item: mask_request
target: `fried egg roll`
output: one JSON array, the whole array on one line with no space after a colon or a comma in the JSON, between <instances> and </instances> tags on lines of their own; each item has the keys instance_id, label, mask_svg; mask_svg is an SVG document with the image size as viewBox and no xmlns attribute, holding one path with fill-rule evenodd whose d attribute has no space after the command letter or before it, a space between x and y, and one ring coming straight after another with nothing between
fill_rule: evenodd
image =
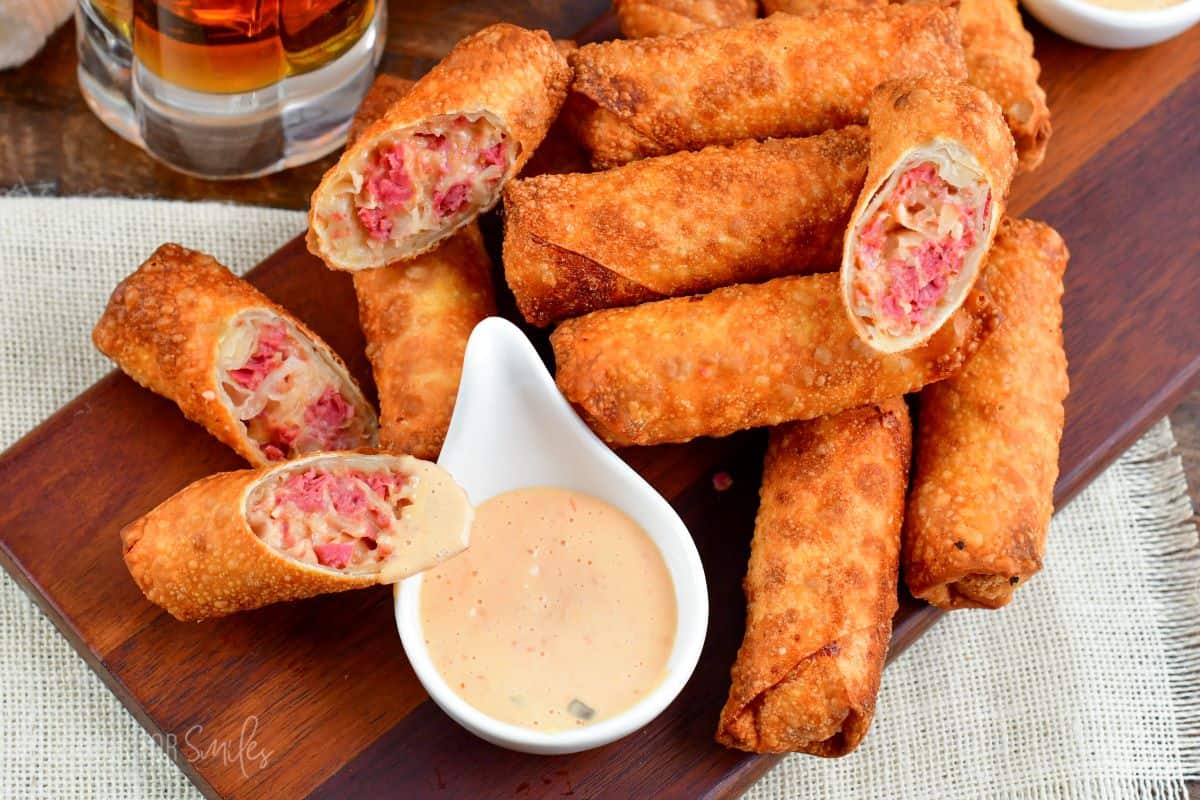
<instances>
[{"instance_id":1,"label":"fried egg roll","mask_svg":"<svg viewBox=\"0 0 1200 800\"><path fill-rule=\"evenodd\" d=\"M473 512L464 491L439 466L407 456L358 453L325 453L270 467L217 474L194 482L121 531L125 564L147 598L182 621L200 621L278 602L398 581L466 549Z\"/></svg>"},{"instance_id":2,"label":"fried egg roll","mask_svg":"<svg viewBox=\"0 0 1200 800\"><path fill-rule=\"evenodd\" d=\"M858 747L871 722L897 603L897 574L905 491L912 440L908 411L902 397L811 420L775 427L770 433L748 570L743 584L748 604L745 635L731 673L731 688L716 733L718 743L753 752L802 752L825 757L843 756Z\"/></svg>"},{"instance_id":3,"label":"fried egg roll","mask_svg":"<svg viewBox=\"0 0 1200 800\"><path fill-rule=\"evenodd\" d=\"M1062 291L1068 252L1060 236L1049 226L1031 220L1005 220L990 253L984 279L1004 317L1001 325L960 373L921 392L915 473L906 522L903 560L907 585L914 595L942 608L999 607L1008 603L1015 589L1039 570L1051 515L1068 383L1067 364L1062 341Z\"/></svg>"},{"instance_id":4,"label":"fried egg roll","mask_svg":"<svg viewBox=\"0 0 1200 800\"><path fill-rule=\"evenodd\" d=\"M622 35L628 39L635 39L659 36L675 36L704 28L720 28L754 20L757 15L757 0L613 0L613 5Z\"/></svg>"},{"instance_id":5,"label":"fried egg roll","mask_svg":"<svg viewBox=\"0 0 1200 800\"><path fill-rule=\"evenodd\" d=\"M729 28L701 30L683 36L588 44L570 56L576 72L566 112L578 137L592 153L594 166L608 167L642 158L752 138L804 136L865 121L870 90L885 80L930 72L966 77L956 12L930 3L848 11L840 10L802 17L783 14Z\"/></svg>"},{"instance_id":6,"label":"fried egg roll","mask_svg":"<svg viewBox=\"0 0 1200 800\"><path fill-rule=\"evenodd\" d=\"M378 267L419 256L496 204L504 184L519 172L539 144L561 106L571 74L565 59L544 31L532 32L507 24L495 24L461 40L449 54L348 147L336 165L328 171L312 196L308 248L332 269L353 270Z\"/></svg>"},{"instance_id":7,"label":"fried egg roll","mask_svg":"<svg viewBox=\"0 0 1200 800\"><path fill-rule=\"evenodd\" d=\"M783 277L761 284L726 287L705 295L669 299L628 308L605 310L562 323L552 335L559 388L603 438L616 445L684 442L699 436L722 436L740 430L817 417L902 395L957 372L996 325L996 313L985 292L979 290L926 345L902 354L879 354L861 343L839 303L837 274Z\"/></svg>"},{"instance_id":8,"label":"fried egg roll","mask_svg":"<svg viewBox=\"0 0 1200 800\"><path fill-rule=\"evenodd\" d=\"M351 449L377 443L378 418L340 358L302 322L207 255L166 243L115 289L92 335L95 346L140 384L175 402L187 417L200 424L252 464L261 465L317 451Z\"/></svg>"},{"instance_id":9,"label":"fried egg roll","mask_svg":"<svg viewBox=\"0 0 1200 800\"><path fill-rule=\"evenodd\" d=\"M380 409L380 444L394 451L432 460L437 458L448 427L458 389L466 343L476 323L496 312L490 264L477 224L473 221L426 254L377 269L356 271L353 275L361 325L378 392ZM350 143L410 89L413 82L384 75L377 78L351 124Z\"/></svg>"},{"instance_id":10,"label":"fried egg roll","mask_svg":"<svg viewBox=\"0 0 1200 800\"><path fill-rule=\"evenodd\" d=\"M1013 139L995 102L982 90L958 80L936 76L924 76L885 83L875 90L870 103L870 156L867 178L847 228L841 264L842 299L856 331L871 348L888 353L911 349L929 338L956 310L974 286L1002 215L1016 163Z\"/></svg>"},{"instance_id":11,"label":"fried egg roll","mask_svg":"<svg viewBox=\"0 0 1200 800\"><path fill-rule=\"evenodd\" d=\"M1045 91L1039 84L1040 66L1034 55L1034 39L1023 25L1016 0L960 0L958 11L962 29L964 54L970 82L987 92L999 105L1015 140L1021 172L1034 169L1042 162L1052 129Z\"/></svg>"},{"instance_id":12,"label":"fried egg roll","mask_svg":"<svg viewBox=\"0 0 1200 800\"><path fill-rule=\"evenodd\" d=\"M374 373L380 404L380 444L388 449L430 459L436 459L449 426L459 386L466 343L476 323L496 312L490 262L477 224L472 222L433 250L410 261L354 274L360 321L367 343L366 352Z\"/></svg>"},{"instance_id":13,"label":"fried egg roll","mask_svg":"<svg viewBox=\"0 0 1200 800\"><path fill-rule=\"evenodd\" d=\"M867 140L864 128L854 126L808 138L750 141L647 159L595 174L546 176L512 182L505 190L505 276L527 321L540 326L595 310L704 291L734 283L759 281L778 276L830 269L839 260L845 226L866 174Z\"/></svg>"},{"instance_id":14,"label":"fried egg roll","mask_svg":"<svg viewBox=\"0 0 1200 800\"><path fill-rule=\"evenodd\" d=\"M804 15L833 10L860 10L870 8L882 7L888 4L888 0L762 0L764 12L768 15L779 12L797 15Z\"/></svg>"}]
</instances>

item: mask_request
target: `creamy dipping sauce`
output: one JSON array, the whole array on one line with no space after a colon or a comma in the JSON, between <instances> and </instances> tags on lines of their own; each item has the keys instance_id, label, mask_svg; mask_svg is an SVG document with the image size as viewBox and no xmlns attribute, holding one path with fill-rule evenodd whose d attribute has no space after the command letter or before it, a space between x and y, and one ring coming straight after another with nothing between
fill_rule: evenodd
<instances>
[{"instance_id":1,"label":"creamy dipping sauce","mask_svg":"<svg viewBox=\"0 0 1200 800\"><path fill-rule=\"evenodd\" d=\"M1140 11L1155 10L1177 5L1184 0L1085 0L1091 4L1110 9L1126 11Z\"/></svg>"},{"instance_id":2,"label":"creamy dipping sauce","mask_svg":"<svg viewBox=\"0 0 1200 800\"><path fill-rule=\"evenodd\" d=\"M564 489L537 487L511 491L488 500L476 510L469 550L425 573L421 590L421 615L425 641L434 664L449 686L468 703L495 719L535 730L556 731L592 724L625 711L660 684L675 640L677 611L673 583L660 551L643 529L621 511L595 497Z\"/></svg>"}]
</instances>

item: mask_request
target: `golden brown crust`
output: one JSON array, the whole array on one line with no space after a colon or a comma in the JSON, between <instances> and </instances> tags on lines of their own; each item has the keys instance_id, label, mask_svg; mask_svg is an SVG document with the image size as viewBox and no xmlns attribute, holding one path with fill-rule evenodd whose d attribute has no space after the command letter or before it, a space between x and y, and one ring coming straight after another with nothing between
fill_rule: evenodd
<instances>
[{"instance_id":1,"label":"golden brown crust","mask_svg":"<svg viewBox=\"0 0 1200 800\"><path fill-rule=\"evenodd\" d=\"M1016 0L961 0L959 8L967 70L970 82L987 92L1002 109L1015 140L1021 171L1033 170L1042 162L1052 129L1045 92L1039 84L1040 66L1034 55L1034 41L1030 33L1024 28Z\"/></svg>"},{"instance_id":2,"label":"golden brown crust","mask_svg":"<svg viewBox=\"0 0 1200 800\"><path fill-rule=\"evenodd\" d=\"M790 423L771 430L748 569L744 584L747 600L746 632L731 673L731 689L717 729L717 742L752 752L798 751L828 757L844 755L856 747L870 726L895 610L900 531L912 438L910 418L902 397L805 422Z\"/></svg>"},{"instance_id":3,"label":"golden brown crust","mask_svg":"<svg viewBox=\"0 0 1200 800\"><path fill-rule=\"evenodd\" d=\"M623 36L628 39L679 35L703 28L715 28L726 27L754 20L757 15L757 0L613 0L613 6Z\"/></svg>"},{"instance_id":4,"label":"golden brown crust","mask_svg":"<svg viewBox=\"0 0 1200 800\"><path fill-rule=\"evenodd\" d=\"M448 428L458 389L466 343L476 323L496 312L490 264L477 224L471 223L431 252L404 263L354 273L354 285L358 298L360 322L367 341L366 352L373 368L380 404L380 443L389 449L431 460L437 457Z\"/></svg>"},{"instance_id":5,"label":"golden brown crust","mask_svg":"<svg viewBox=\"0 0 1200 800\"><path fill-rule=\"evenodd\" d=\"M415 84L415 81L387 74L380 74L376 78L363 100L351 123L347 138L347 146L352 145L372 125L384 116L390 107L407 94Z\"/></svg>"},{"instance_id":6,"label":"golden brown crust","mask_svg":"<svg viewBox=\"0 0 1200 800\"><path fill-rule=\"evenodd\" d=\"M738 430L821 416L908 393L956 372L996 325L996 313L985 292L977 290L947 324L923 347L895 355L877 354L859 340L841 306L836 273L778 278L763 284L731 286L700 296L669 299L630 308L610 309L565 322L551 335L557 366L557 384L602 437L617 445L681 442L700 436L722 436Z\"/></svg>"},{"instance_id":7,"label":"golden brown crust","mask_svg":"<svg viewBox=\"0 0 1200 800\"><path fill-rule=\"evenodd\" d=\"M275 603L377 584L378 575L346 575L327 568L311 566L284 556L264 543L250 529L243 510L245 494L271 470L293 466L288 465L216 474L191 484L121 531L124 558L129 572L148 599L182 621L199 621Z\"/></svg>"},{"instance_id":8,"label":"golden brown crust","mask_svg":"<svg viewBox=\"0 0 1200 800\"><path fill-rule=\"evenodd\" d=\"M733 283L760 281L777 276L833 269L841 253L841 241L855 196L866 176L866 130L852 127L808 138L746 142L648 159L590 175L561 175L514 181L505 190L504 272L524 317L539 326L592 311L702 291Z\"/></svg>"},{"instance_id":9,"label":"golden brown crust","mask_svg":"<svg viewBox=\"0 0 1200 800\"><path fill-rule=\"evenodd\" d=\"M796 15L809 15L834 10L860 10L881 7L888 4L888 0L763 0L762 5L766 15L781 12Z\"/></svg>"},{"instance_id":10,"label":"golden brown crust","mask_svg":"<svg viewBox=\"0 0 1200 800\"><path fill-rule=\"evenodd\" d=\"M350 398L359 414L373 414L341 359L305 324L209 256L174 244L163 244L139 269L118 284L92 334L94 345L138 383L175 402L189 419L197 422L255 466L268 463L259 446L248 436L244 423L236 419L219 384L217 359L220 340L235 316L250 309L263 308L287 320L334 364L357 396Z\"/></svg>"},{"instance_id":11,"label":"golden brown crust","mask_svg":"<svg viewBox=\"0 0 1200 800\"><path fill-rule=\"evenodd\" d=\"M703 30L682 36L584 45L570 57L576 72L566 112L597 167L606 167L641 158L743 139L808 135L865 121L870 90L885 80L929 72L965 77L958 22L953 11L934 5L897 5L856 11L836 11L805 17L783 14L730 28Z\"/></svg>"},{"instance_id":12,"label":"golden brown crust","mask_svg":"<svg viewBox=\"0 0 1200 800\"><path fill-rule=\"evenodd\" d=\"M348 179L350 163L373 149L382 138L435 116L485 112L501 122L510 137L520 145L517 155L501 184L520 172L539 144L560 109L572 74L566 60L545 31L529 31L507 23L494 24L461 40L444 59L416 83L406 95L389 106L383 117L368 127L323 178L313 195L307 242L310 250L332 268L351 270L381 266L398 258L412 258L433 248L437 242L402 252L380 252L377 263L348 262L338 243L322 235L323 225L317 216L323 199ZM449 236L457 228L448 226L441 237ZM474 217L467 217L457 227L468 224Z\"/></svg>"},{"instance_id":13,"label":"golden brown crust","mask_svg":"<svg viewBox=\"0 0 1200 800\"><path fill-rule=\"evenodd\" d=\"M1063 403L1068 391L1067 363L1062 344L1062 281L1069 254L1057 232L1041 222L1005 219L991 252L983 277L1004 317L998 329L960 373L921 392L916 468L905 528L904 558L906 582L913 594L943 608L982 607L994 608L1007 604L1015 588L1040 569L1058 466L1059 443L1064 420Z\"/></svg>"}]
</instances>

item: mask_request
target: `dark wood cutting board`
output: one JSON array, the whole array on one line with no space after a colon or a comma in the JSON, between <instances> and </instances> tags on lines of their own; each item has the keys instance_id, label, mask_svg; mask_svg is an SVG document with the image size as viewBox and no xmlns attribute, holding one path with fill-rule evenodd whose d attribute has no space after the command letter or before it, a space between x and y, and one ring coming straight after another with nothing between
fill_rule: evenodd
<instances>
[{"instance_id":1,"label":"dark wood cutting board","mask_svg":"<svg viewBox=\"0 0 1200 800\"><path fill-rule=\"evenodd\" d=\"M697 672L676 702L644 730L600 750L566 757L533 757L497 749L462 731L429 702L403 656L392 617L391 592L383 588L314 599L199 625L177 623L144 600L121 563L118 529L197 477L242 466L237 457L179 414L174 406L115 374L107 376L0 457L0 561L205 794L215 798L303 797L502 798L573 797L724 797L738 794L775 761L719 748L711 739L741 634L744 605L740 587L752 529L764 436L758 433L623 453L680 511L693 532L706 567L712 606L708 639ZM1011 211L1047 220L1063 233L1072 251L1066 293L1066 338L1072 385L1056 500L1066 502L1200 378L1200 218L1195 209L1199 181L1200 27L1172 42L1145 51L1103 52L1075 45L1035 27L1056 130L1045 166L1015 184ZM312 325L366 378L350 281L323 268L297 239L252 272L253 282ZM938 614L904 597L896 622L893 658L937 620ZM733 475L733 488L718 494L709 477L720 469ZM588 31L591 39L611 35L611 22Z\"/></svg>"}]
</instances>

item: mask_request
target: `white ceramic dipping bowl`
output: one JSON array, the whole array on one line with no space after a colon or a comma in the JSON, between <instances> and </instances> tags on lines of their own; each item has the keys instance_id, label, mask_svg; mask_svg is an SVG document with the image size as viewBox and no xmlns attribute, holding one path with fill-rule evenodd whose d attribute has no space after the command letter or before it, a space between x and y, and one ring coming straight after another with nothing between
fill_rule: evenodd
<instances>
[{"instance_id":1,"label":"white ceramic dipping bowl","mask_svg":"<svg viewBox=\"0 0 1200 800\"><path fill-rule=\"evenodd\" d=\"M677 610L675 642L661 683L632 707L614 717L583 727L554 732L537 731L499 721L474 708L453 691L438 672L426 647L420 612L421 574L408 578L395 588L395 612L401 640L413 669L434 702L460 725L483 739L509 749L538 754L565 754L602 746L627 735L649 723L680 693L696 666L707 633L708 595L701 562L688 530L671 506L587 428L560 394L530 342L514 325L500 318L490 318L478 324L469 341L455 411L439 461L465 489L475 506L500 493L525 487L554 486L591 494L622 510L645 530L661 551L674 585Z\"/></svg>"},{"instance_id":2,"label":"white ceramic dipping bowl","mask_svg":"<svg viewBox=\"0 0 1200 800\"><path fill-rule=\"evenodd\" d=\"M1164 8L1140 11L1129 11L1104 8L1082 0L1021 0L1031 14L1048 27L1069 39L1095 47L1114 49L1138 48L1154 44L1173 37L1185 31L1200 20L1200 0L1187 0Z\"/></svg>"}]
</instances>

